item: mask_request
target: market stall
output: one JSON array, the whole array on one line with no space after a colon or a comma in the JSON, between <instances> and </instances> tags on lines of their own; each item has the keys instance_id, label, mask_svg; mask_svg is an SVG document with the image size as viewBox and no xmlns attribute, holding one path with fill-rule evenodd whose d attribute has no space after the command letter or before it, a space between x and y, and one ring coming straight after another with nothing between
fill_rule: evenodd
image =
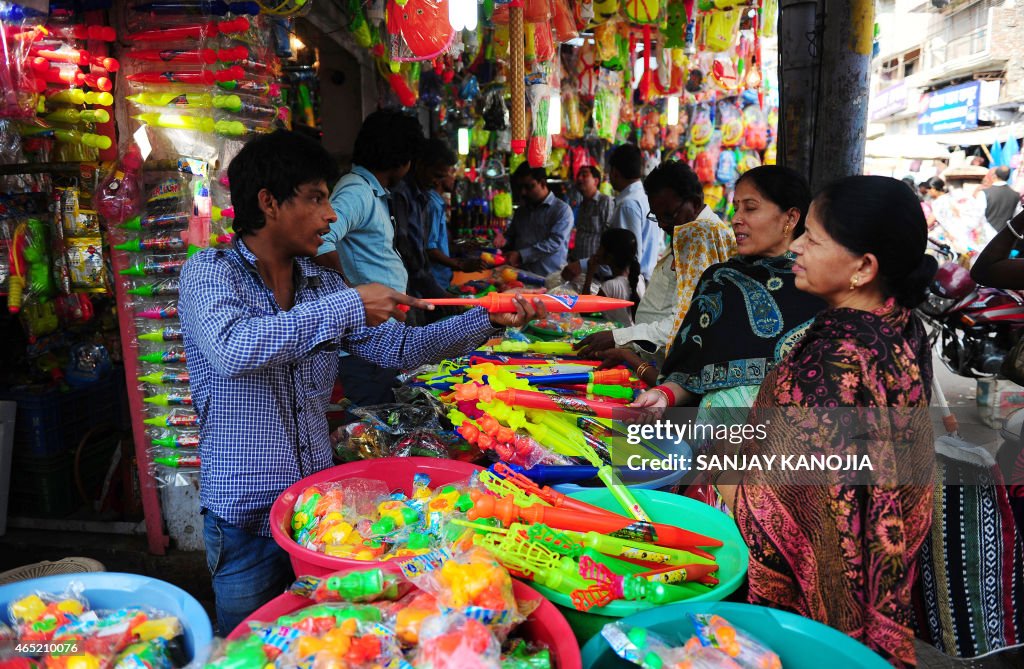
<instances>
[{"instance_id":1,"label":"market stall","mask_svg":"<svg viewBox=\"0 0 1024 669\"><path fill-rule=\"evenodd\" d=\"M498 244L514 212L508 174L525 161L564 185L619 143L639 146L647 171L666 160L691 164L710 208L726 215L740 174L775 160L778 110L769 67L778 4L737 0L649 2L390 0L329 5L348 37L374 65L380 107L402 107L458 152L460 168L450 210L453 256L479 259L484 272L454 278L451 297L434 299L438 307L482 306L489 313L517 311L509 291L536 293L549 317L506 332L467 355L404 371L395 404L346 408L355 420L332 428L333 467L295 478L270 509L270 532L290 559L296 583L214 643L210 620L187 594L131 575L71 575L0 587L0 616L29 656L67 667L178 667L192 661L224 669L253 666L577 667L606 665L611 654L643 666L811 666L799 648L808 638L832 633L847 655L870 667L883 661L858 642L808 621L719 603L742 592L750 554L732 518L706 503L665 491L681 481L691 444L636 438L629 426L639 415L629 404L647 386L633 369L580 356L572 344L615 325L606 316L633 302L546 287L545 278L505 265ZM59 408L58 454L112 403L97 396L102 382L123 384L133 445L121 444L126 478L136 483L150 551L201 548L199 424L178 317L179 274L190 257L205 248L233 249L231 190L226 168L247 140L285 127L315 137L333 130L318 120L332 100L322 96L316 49L296 46L297 23L321 1L233 2L179 0L167 2L75 2L1 4L0 174L6 175L0 218L0 278L6 279L6 308L32 342L87 318L91 296L106 296L109 338L102 351L96 329L49 353L72 360L56 383L45 379L47 360L28 348L22 375L10 380L20 407L38 387L83 412L75 424ZM692 634L661 638L656 618L692 621ZM16 441L21 477L31 472L24 450L39 443L27 432ZM60 389L75 371L86 378L78 395ZM677 463L666 468L632 466L634 460ZM104 375L104 353L124 366ZM73 645L77 664L56 659Z\"/></svg>"}]
</instances>

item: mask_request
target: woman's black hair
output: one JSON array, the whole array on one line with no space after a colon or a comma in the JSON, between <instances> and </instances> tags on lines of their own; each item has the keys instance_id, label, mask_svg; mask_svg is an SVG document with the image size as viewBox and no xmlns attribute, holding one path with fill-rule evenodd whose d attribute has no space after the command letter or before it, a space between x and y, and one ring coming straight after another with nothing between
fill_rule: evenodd
<instances>
[{"instance_id":1,"label":"woman's black hair","mask_svg":"<svg viewBox=\"0 0 1024 669\"><path fill-rule=\"evenodd\" d=\"M264 227L265 220L259 206L258 193L266 188L280 205L295 196L300 186L324 181L330 190L338 177L338 166L327 151L316 141L298 133L284 130L278 130L270 134L255 137L245 144L228 166L228 178L231 185L231 201L234 211L233 230L242 237Z\"/></svg>"},{"instance_id":2,"label":"woman's black hair","mask_svg":"<svg viewBox=\"0 0 1024 669\"><path fill-rule=\"evenodd\" d=\"M799 210L800 216L793 232L793 239L803 234L806 216L812 197L810 186L803 176L791 168L775 165L756 167L744 173L736 183L749 182L763 198L775 204L785 213L792 208Z\"/></svg>"},{"instance_id":3,"label":"woman's black hair","mask_svg":"<svg viewBox=\"0 0 1024 669\"><path fill-rule=\"evenodd\" d=\"M827 234L838 243L855 254L872 253L878 261L883 293L905 307L914 308L924 300L927 288L937 271L937 261L925 252L927 245L927 223L918 200L900 180L880 176L851 176L836 181L824 188L814 199L817 214Z\"/></svg>"},{"instance_id":4,"label":"woman's black hair","mask_svg":"<svg viewBox=\"0 0 1024 669\"><path fill-rule=\"evenodd\" d=\"M937 177L932 177L926 181L927 186L936 190L940 192L946 192L946 184L941 178Z\"/></svg>"},{"instance_id":5,"label":"woman's black hair","mask_svg":"<svg viewBox=\"0 0 1024 669\"><path fill-rule=\"evenodd\" d=\"M635 234L627 229L613 228L605 231L600 238L600 246L604 248L608 261L616 276L624 269L629 268L629 279L631 291L631 299L634 303L632 310L634 314L640 300L638 293L638 286L641 270L638 258L638 244Z\"/></svg>"},{"instance_id":6,"label":"woman's black hair","mask_svg":"<svg viewBox=\"0 0 1024 669\"><path fill-rule=\"evenodd\" d=\"M657 166L644 180L643 185L646 193L650 198L665 189L669 189L676 193L681 200L704 200L703 187L693 170L687 164L677 161L666 161Z\"/></svg>"},{"instance_id":7,"label":"woman's black hair","mask_svg":"<svg viewBox=\"0 0 1024 669\"><path fill-rule=\"evenodd\" d=\"M417 119L399 111L380 110L370 114L363 122L355 141L352 160L354 164L372 171L383 171L400 167L416 159L419 155L425 140L422 128Z\"/></svg>"}]
</instances>

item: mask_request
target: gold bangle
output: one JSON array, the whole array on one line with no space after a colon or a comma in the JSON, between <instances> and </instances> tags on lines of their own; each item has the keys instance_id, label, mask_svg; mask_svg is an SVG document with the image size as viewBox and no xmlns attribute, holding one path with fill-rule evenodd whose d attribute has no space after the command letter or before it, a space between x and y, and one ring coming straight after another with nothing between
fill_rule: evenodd
<instances>
[{"instance_id":1,"label":"gold bangle","mask_svg":"<svg viewBox=\"0 0 1024 669\"><path fill-rule=\"evenodd\" d=\"M642 380L644 375L646 371L652 367L648 362L642 362L635 370L637 378Z\"/></svg>"}]
</instances>

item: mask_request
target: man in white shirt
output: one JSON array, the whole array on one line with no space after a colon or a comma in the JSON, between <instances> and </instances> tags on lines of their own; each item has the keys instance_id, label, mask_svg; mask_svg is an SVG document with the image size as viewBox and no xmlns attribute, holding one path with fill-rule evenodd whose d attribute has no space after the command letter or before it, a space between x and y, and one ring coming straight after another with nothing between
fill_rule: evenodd
<instances>
[{"instance_id":1,"label":"man in white shirt","mask_svg":"<svg viewBox=\"0 0 1024 669\"><path fill-rule=\"evenodd\" d=\"M597 352L628 345L650 354L667 347L689 307L695 287L702 273L712 264L723 262L735 253L735 238L731 228L704 205L702 186L693 171L684 163L669 161L656 168L646 179L644 186L650 200L651 216L665 233L673 235L673 247L658 260L634 318L636 324L630 327L594 333L575 345L582 356L591 357Z\"/></svg>"}]
</instances>

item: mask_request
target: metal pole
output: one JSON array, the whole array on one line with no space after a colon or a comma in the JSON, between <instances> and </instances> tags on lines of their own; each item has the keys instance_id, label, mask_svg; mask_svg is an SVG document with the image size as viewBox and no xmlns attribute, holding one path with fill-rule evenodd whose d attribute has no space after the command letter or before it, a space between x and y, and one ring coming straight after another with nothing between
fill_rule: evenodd
<instances>
[{"instance_id":1,"label":"metal pole","mask_svg":"<svg viewBox=\"0 0 1024 669\"><path fill-rule=\"evenodd\" d=\"M875 11L874 0L824 0L825 11L821 58L821 75L817 98L817 110L810 177L811 188L816 190L837 178L862 173L868 115L869 81Z\"/></svg>"},{"instance_id":2,"label":"metal pole","mask_svg":"<svg viewBox=\"0 0 1024 669\"><path fill-rule=\"evenodd\" d=\"M821 38L819 26L820 0L781 0L778 24L780 100L778 163L789 167L809 178L812 174L816 120L821 50Z\"/></svg>"}]
</instances>

